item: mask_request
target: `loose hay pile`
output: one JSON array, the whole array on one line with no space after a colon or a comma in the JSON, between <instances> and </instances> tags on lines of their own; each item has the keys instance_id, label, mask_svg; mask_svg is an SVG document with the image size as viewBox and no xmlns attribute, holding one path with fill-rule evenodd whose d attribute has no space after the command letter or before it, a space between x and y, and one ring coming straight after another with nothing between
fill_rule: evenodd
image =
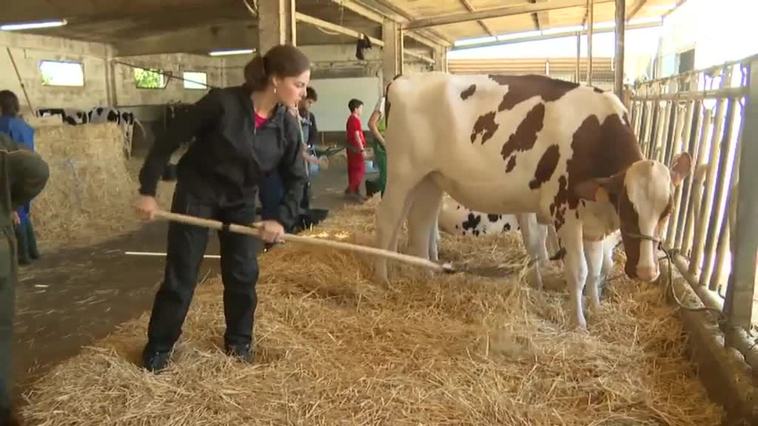
<instances>
[{"instance_id":1,"label":"loose hay pile","mask_svg":"<svg viewBox=\"0 0 758 426\"><path fill-rule=\"evenodd\" d=\"M520 283L516 272L507 279L487 279L462 274L429 278L416 271L388 286L371 283L368 264L345 252L316 251L291 244L262 256L256 331L257 363L250 367L229 360L219 349L224 328L220 281L213 280L199 287L171 368L156 377L134 366L144 341L147 316L127 324L108 338L54 369L28 392L24 416L35 425L111 424L170 425L287 424L505 424L509 425L626 424L711 425L720 422L721 410L707 400L690 364L684 361L682 327L663 300L658 287L618 280L607 295L602 312L589 319L590 335L565 330L564 294L531 290ZM479 258L519 271L524 258L517 239L508 236L497 239L444 239L442 249L444 256ZM369 205L337 213L316 231L338 238L366 242L373 214ZM515 247L508 252L492 250L497 245Z\"/></svg>"},{"instance_id":2,"label":"loose hay pile","mask_svg":"<svg viewBox=\"0 0 758 426\"><path fill-rule=\"evenodd\" d=\"M45 189L33 202L32 213L40 242L55 245L63 243L80 242L88 243L133 229L139 225L132 206L136 196L137 185L128 169L123 149L123 133L115 123L100 124L43 126L36 129L36 149L50 166L50 177Z\"/></svg>"}]
</instances>

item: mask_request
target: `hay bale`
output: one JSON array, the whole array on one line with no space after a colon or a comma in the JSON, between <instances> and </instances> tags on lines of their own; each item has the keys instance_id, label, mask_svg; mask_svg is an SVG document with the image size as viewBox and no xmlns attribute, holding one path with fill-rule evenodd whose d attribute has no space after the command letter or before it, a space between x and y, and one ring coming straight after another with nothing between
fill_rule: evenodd
<instances>
[{"instance_id":1,"label":"hay bale","mask_svg":"<svg viewBox=\"0 0 758 426\"><path fill-rule=\"evenodd\" d=\"M50 178L44 191L33 202L32 213L40 242L52 245L75 242L90 243L139 227L132 205L137 193L137 185L127 165L123 150L123 133L116 123L99 124L42 126L36 129L36 150L50 165Z\"/></svg>"},{"instance_id":2,"label":"hay bale","mask_svg":"<svg viewBox=\"0 0 758 426\"><path fill-rule=\"evenodd\" d=\"M407 270L390 285L373 284L367 260L346 253L287 244L262 256L256 331L257 363L251 366L233 362L221 352L224 323L220 282L216 279L199 287L172 364L164 374L152 375L134 365L144 342L148 315L128 323L109 337L52 370L29 390L23 414L30 423L52 425L105 423L114 425L245 424L418 424L660 424L679 425L719 423L722 409L708 401L704 389L695 377L694 366L685 361L683 328L655 285L621 281L609 290L601 312L589 317L589 335L565 330L565 293L532 290L520 281L524 255L517 238L506 236L485 238L444 237L441 249L447 259L469 260L472 267L489 261L514 272L503 278L485 278L464 274L430 277L423 272ZM335 214L310 233L347 241L370 242L374 202Z\"/></svg>"}]
</instances>

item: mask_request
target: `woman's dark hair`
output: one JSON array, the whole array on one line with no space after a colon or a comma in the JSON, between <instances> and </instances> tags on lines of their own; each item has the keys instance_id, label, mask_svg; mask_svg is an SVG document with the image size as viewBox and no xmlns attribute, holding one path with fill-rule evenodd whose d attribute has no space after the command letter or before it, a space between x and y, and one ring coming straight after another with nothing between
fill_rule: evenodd
<instances>
[{"instance_id":1,"label":"woman's dark hair","mask_svg":"<svg viewBox=\"0 0 758 426\"><path fill-rule=\"evenodd\" d=\"M316 90L309 86L306 89L306 99L310 99L317 103L318 100L318 96Z\"/></svg>"},{"instance_id":2,"label":"woman's dark hair","mask_svg":"<svg viewBox=\"0 0 758 426\"><path fill-rule=\"evenodd\" d=\"M351 99L348 104L348 107L351 113L352 113L359 107L363 105L363 102L357 99Z\"/></svg>"},{"instance_id":3,"label":"woman's dark hair","mask_svg":"<svg viewBox=\"0 0 758 426\"><path fill-rule=\"evenodd\" d=\"M15 93L9 90L2 90L0 93L0 115L5 116L11 116L15 117L19 114L20 110L20 106L18 98Z\"/></svg>"},{"instance_id":4,"label":"woman's dark hair","mask_svg":"<svg viewBox=\"0 0 758 426\"><path fill-rule=\"evenodd\" d=\"M310 69L310 62L306 55L296 47L291 45L278 45L273 47L262 56L258 54L245 66L244 70L245 86L251 91L260 91L266 88L272 77L295 77Z\"/></svg>"}]
</instances>

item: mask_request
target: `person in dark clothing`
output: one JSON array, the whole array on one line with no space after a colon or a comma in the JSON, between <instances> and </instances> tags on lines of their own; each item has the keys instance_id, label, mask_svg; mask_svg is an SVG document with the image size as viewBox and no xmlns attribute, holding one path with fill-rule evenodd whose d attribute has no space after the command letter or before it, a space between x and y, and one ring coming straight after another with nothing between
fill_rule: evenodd
<instances>
[{"instance_id":1,"label":"person in dark clothing","mask_svg":"<svg viewBox=\"0 0 758 426\"><path fill-rule=\"evenodd\" d=\"M297 220L301 196L306 179L297 119L288 112L288 105L295 105L304 96L310 77L310 61L300 50L291 45L277 45L262 56L256 56L244 69L245 82L242 86L211 90L181 119L174 122L152 147L140 172L140 196L135 207L144 218L151 219L158 208L155 197L157 183L168 159L181 143L196 137L178 164L177 183L172 204L172 212L248 225L254 221L258 187L264 175L276 170L283 180L284 194L274 215L261 222L261 238L267 243L280 242L285 227ZM191 301L208 237L208 229L172 222L169 226L164 280L155 297L148 330L148 341L143 352L143 366L156 373L166 367L173 347L178 338ZM226 327L224 343L226 353L249 363L253 360L252 333L257 297L255 287L258 277L255 240L251 237L223 231L219 233Z\"/></svg>"},{"instance_id":2,"label":"person in dark clothing","mask_svg":"<svg viewBox=\"0 0 758 426\"><path fill-rule=\"evenodd\" d=\"M19 424L12 411L11 384L11 348L12 340L16 277L17 273L16 258L16 244L12 222L12 214L16 208L28 202L43 190L49 176L49 168L42 158L33 152L25 149L19 149L18 145L5 134L0 133L0 426Z\"/></svg>"},{"instance_id":3,"label":"person in dark clothing","mask_svg":"<svg viewBox=\"0 0 758 426\"><path fill-rule=\"evenodd\" d=\"M318 96L316 90L308 86L305 98L299 103L298 108L301 119L301 126L303 130L304 139L304 143L310 150L315 145L318 139L318 131L315 116L311 110L312 106L318 101Z\"/></svg>"},{"instance_id":4,"label":"person in dark clothing","mask_svg":"<svg viewBox=\"0 0 758 426\"><path fill-rule=\"evenodd\" d=\"M298 103L297 108L291 111L298 116L302 132L303 156L307 168L309 163L318 163L318 159L312 154L313 144L318 140L315 116L309 109L317 100L317 92L311 87L307 87L305 97ZM261 212L262 219L268 219L274 216L284 194L283 181L275 170L264 178L260 188ZM300 211L299 220L290 228L286 228L287 232L296 233L309 227L313 222L310 217L310 178L305 184L302 198L300 202ZM267 245L268 250L271 245Z\"/></svg>"},{"instance_id":5,"label":"person in dark clothing","mask_svg":"<svg viewBox=\"0 0 758 426\"><path fill-rule=\"evenodd\" d=\"M20 103L16 94L8 90L1 90L0 95L0 133L6 134L23 148L34 151L34 129L25 122L20 116ZM19 264L26 265L39 258L39 253L31 217L31 207L29 202L17 209L13 218L18 251L17 255Z\"/></svg>"}]
</instances>

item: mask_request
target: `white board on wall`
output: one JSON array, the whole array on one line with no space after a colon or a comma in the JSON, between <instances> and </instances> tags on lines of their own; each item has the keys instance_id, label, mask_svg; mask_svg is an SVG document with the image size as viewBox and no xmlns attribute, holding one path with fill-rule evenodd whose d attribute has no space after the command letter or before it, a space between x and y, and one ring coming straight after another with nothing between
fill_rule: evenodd
<instances>
[{"instance_id":1,"label":"white board on wall","mask_svg":"<svg viewBox=\"0 0 758 426\"><path fill-rule=\"evenodd\" d=\"M361 118L364 129L368 129L367 122L379 97L381 90L381 80L377 77L361 77L357 78L322 79L311 80L310 85L317 91L318 101L313 107L312 111L315 115L319 131L345 131L346 122L349 114L348 104L351 98L359 99L364 103L363 112Z\"/></svg>"}]
</instances>

